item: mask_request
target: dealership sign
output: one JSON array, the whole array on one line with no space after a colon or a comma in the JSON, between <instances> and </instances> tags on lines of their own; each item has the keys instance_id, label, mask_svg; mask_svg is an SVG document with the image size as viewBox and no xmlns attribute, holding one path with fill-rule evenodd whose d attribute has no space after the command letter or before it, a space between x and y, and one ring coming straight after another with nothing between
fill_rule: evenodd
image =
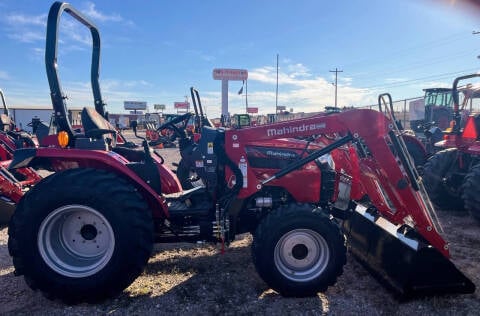
<instances>
[{"instance_id":1,"label":"dealership sign","mask_svg":"<svg viewBox=\"0 0 480 316\"><path fill-rule=\"evenodd\" d=\"M146 110L147 106L147 102L133 101L124 101L124 109L127 110Z\"/></svg>"},{"instance_id":2,"label":"dealership sign","mask_svg":"<svg viewBox=\"0 0 480 316\"><path fill-rule=\"evenodd\" d=\"M174 108L179 109L188 109L190 107L189 102L174 102Z\"/></svg>"},{"instance_id":3,"label":"dealership sign","mask_svg":"<svg viewBox=\"0 0 480 316\"><path fill-rule=\"evenodd\" d=\"M166 109L166 105L164 104L154 104L154 109L157 110L164 110Z\"/></svg>"},{"instance_id":4,"label":"dealership sign","mask_svg":"<svg viewBox=\"0 0 480 316\"><path fill-rule=\"evenodd\" d=\"M238 81L247 80L248 76L248 71L243 69L214 69L213 72L213 78L216 80L236 80Z\"/></svg>"},{"instance_id":5,"label":"dealership sign","mask_svg":"<svg viewBox=\"0 0 480 316\"><path fill-rule=\"evenodd\" d=\"M258 113L258 107L248 107L247 109L247 113L253 113L251 114L255 113Z\"/></svg>"}]
</instances>

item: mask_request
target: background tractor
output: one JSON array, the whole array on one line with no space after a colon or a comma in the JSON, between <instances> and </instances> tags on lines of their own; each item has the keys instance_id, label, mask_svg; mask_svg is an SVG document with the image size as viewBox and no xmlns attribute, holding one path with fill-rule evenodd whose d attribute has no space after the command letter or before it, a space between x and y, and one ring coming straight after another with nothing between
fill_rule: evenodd
<instances>
[{"instance_id":1,"label":"background tractor","mask_svg":"<svg viewBox=\"0 0 480 316\"><path fill-rule=\"evenodd\" d=\"M0 159L3 160L10 159L13 154L13 150L17 148L28 147L33 147L38 146L38 142L34 136L30 134L23 130L17 128L14 121L11 117L5 98L3 91L0 88L0 101L2 102L3 112L0 116Z\"/></svg>"},{"instance_id":2,"label":"background tractor","mask_svg":"<svg viewBox=\"0 0 480 316\"><path fill-rule=\"evenodd\" d=\"M36 138L24 131L17 129L13 120L10 116L5 97L2 90L0 90L0 97L3 107L3 112L0 116L2 127L0 131L0 224L8 223L16 205L25 192L33 185L40 181L41 177L36 171L31 168L20 168L16 170L9 171L7 168L13 156L15 149L26 147L33 147L37 145Z\"/></svg>"},{"instance_id":3,"label":"background tractor","mask_svg":"<svg viewBox=\"0 0 480 316\"><path fill-rule=\"evenodd\" d=\"M433 122L440 130L444 130L448 127L453 115L452 88L429 88L424 89L425 95L424 93L423 104L410 108L410 128L417 134L423 134L426 128L428 128Z\"/></svg>"},{"instance_id":4,"label":"background tractor","mask_svg":"<svg viewBox=\"0 0 480 316\"><path fill-rule=\"evenodd\" d=\"M480 77L480 74L471 74L456 78L453 83L452 91L453 101L453 117L452 126L444 132L444 139L434 145L443 149L429 159L424 168L424 181L431 199L438 207L450 210L460 210L467 209L474 218L480 222L480 119L479 114L472 112L473 97L478 94L470 94L470 98L465 98L463 104L460 105L458 82L470 79ZM470 115L465 115L467 109Z\"/></svg>"}]
</instances>

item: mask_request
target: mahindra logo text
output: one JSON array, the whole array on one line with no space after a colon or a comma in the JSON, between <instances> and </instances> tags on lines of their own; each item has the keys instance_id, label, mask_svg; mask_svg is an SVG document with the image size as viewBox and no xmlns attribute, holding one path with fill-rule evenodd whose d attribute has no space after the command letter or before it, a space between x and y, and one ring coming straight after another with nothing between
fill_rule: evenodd
<instances>
[{"instance_id":1,"label":"mahindra logo text","mask_svg":"<svg viewBox=\"0 0 480 316\"><path fill-rule=\"evenodd\" d=\"M297 157L298 156L294 153L278 151L267 150L266 155L272 157L280 158L285 159L292 159Z\"/></svg>"},{"instance_id":2,"label":"mahindra logo text","mask_svg":"<svg viewBox=\"0 0 480 316\"><path fill-rule=\"evenodd\" d=\"M289 126L277 129L268 129L267 132L267 136L279 136L297 133L299 132L314 131L319 129L323 129L327 126L326 125L325 123L320 123L316 124L305 124L297 126Z\"/></svg>"}]
</instances>

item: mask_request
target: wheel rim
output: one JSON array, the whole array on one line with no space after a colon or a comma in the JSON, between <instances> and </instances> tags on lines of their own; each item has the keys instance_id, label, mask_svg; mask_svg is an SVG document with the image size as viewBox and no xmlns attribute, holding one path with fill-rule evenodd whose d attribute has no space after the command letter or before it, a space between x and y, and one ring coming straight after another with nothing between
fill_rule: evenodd
<instances>
[{"instance_id":1,"label":"wheel rim","mask_svg":"<svg viewBox=\"0 0 480 316\"><path fill-rule=\"evenodd\" d=\"M76 278L87 277L96 273L105 267L113 255L115 244L115 240L113 230L110 224L103 215L94 209L83 205L67 205L55 210L44 219L40 226L38 234L38 248L41 256L47 265L56 272L62 275Z\"/></svg>"},{"instance_id":2,"label":"wheel rim","mask_svg":"<svg viewBox=\"0 0 480 316\"><path fill-rule=\"evenodd\" d=\"M330 251L326 240L319 234L313 230L305 229L297 229L287 233L280 238L275 247L274 254L274 263L280 273L287 278L293 281L300 282L306 282L316 278L323 273L327 266L330 259Z\"/></svg>"}]
</instances>

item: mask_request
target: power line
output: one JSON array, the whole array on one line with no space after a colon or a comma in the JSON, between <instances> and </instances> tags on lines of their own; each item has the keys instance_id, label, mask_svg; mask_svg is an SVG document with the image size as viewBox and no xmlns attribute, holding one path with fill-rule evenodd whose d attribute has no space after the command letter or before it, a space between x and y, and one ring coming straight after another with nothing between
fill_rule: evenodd
<instances>
[{"instance_id":1,"label":"power line","mask_svg":"<svg viewBox=\"0 0 480 316\"><path fill-rule=\"evenodd\" d=\"M397 75L399 73L403 73L412 70L416 70L428 67L437 64L443 63L448 60L458 57L466 56L472 53L463 51L453 55L444 56L440 56L432 59L428 59L429 62L427 62L420 60L410 63L405 67L403 66L391 68L389 71L387 67L387 69L383 66L381 70L366 73L358 75L355 75L355 79L376 76L389 74L393 75Z\"/></svg>"},{"instance_id":2,"label":"power line","mask_svg":"<svg viewBox=\"0 0 480 316\"><path fill-rule=\"evenodd\" d=\"M418 44L405 47L405 46L398 48L390 47L392 52L388 54L390 60L393 60L392 57L398 57L394 59L397 59L401 56L406 56L415 54L418 54L418 50L426 47L430 48L450 44L454 42L462 39L462 37L465 33L463 31L448 35L444 37L430 40ZM370 61L378 62L378 60L383 58L370 54L369 57L357 60L345 65L351 68L359 64L364 64Z\"/></svg>"},{"instance_id":3,"label":"power line","mask_svg":"<svg viewBox=\"0 0 480 316\"><path fill-rule=\"evenodd\" d=\"M453 75L463 74L467 72L470 73L474 71L478 70L478 68L475 68L471 69L467 69L455 72L446 73L434 75L408 80L396 83L390 83L377 85L375 86L363 87L363 89L368 89L389 88L398 87L408 85L412 83L417 83L422 81L423 80L429 80L442 79L450 77Z\"/></svg>"}]
</instances>

